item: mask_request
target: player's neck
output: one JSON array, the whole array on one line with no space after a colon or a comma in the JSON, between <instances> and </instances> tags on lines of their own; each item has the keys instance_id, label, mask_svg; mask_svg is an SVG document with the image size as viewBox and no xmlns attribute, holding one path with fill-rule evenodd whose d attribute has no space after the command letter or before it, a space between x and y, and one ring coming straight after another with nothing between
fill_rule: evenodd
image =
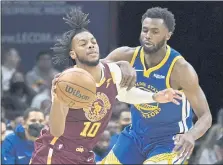
<instances>
[{"instance_id":1,"label":"player's neck","mask_svg":"<svg viewBox=\"0 0 223 165\"><path fill-rule=\"evenodd\" d=\"M102 77L101 78L102 74L102 69L100 65L100 62L98 65L94 66L89 66L82 64L77 64L77 67L81 68L89 72L94 78L97 84L98 83L99 83Z\"/></svg>"},{"instance_id":2,"label":"player's neck","mask_svg":"<svg viewBox=\"0 0 223 165\"><path fill-rule=\"evenodd\" d=\"M147 69L148 69L157 65L162 61L166 54L167 49L166 46L166 45L164 46L159 50L155 53L151 53L153 54L145 53L144 51L145 57L144 55L145 60L145 64Z\"/></svg>"}]
</instances>

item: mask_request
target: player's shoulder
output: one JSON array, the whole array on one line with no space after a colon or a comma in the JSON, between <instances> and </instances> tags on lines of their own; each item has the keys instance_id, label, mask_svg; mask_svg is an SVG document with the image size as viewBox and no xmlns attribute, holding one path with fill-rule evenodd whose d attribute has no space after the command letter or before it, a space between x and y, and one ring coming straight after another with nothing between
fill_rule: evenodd
<instances>
[{"instance_id":1,"label":"player's shoulder","mask_svg":"<svg viewBox=\"0 0 223 165\"><path fill-rule=\"evenodd\" d=\"M108 63L108 66L112 75L113 81L117 83L120 83L122 76L121 69L120 68L116 63L112 62L113 63Z\"/></svg>"},{"instance_id":2,"label":"player's shoulder","mask_svg":"<svg viewBox=\"0 0 223 165\"><path fill-rule=\"evenodd\" d=\"M192 65L186 60L183 58L179 58L176 62L174 66L174 70L180 72L189 70L193 69Z\"/></svg>"},{"instance_id":3,"label":"player's shoulder","mask_svg":"<svg viewBox=\"0 0 223 165\"><path fill-rule=\"evenodd\" d=\"M112 63L107 63L108 66L110 71L116 73L116 72L120 72L120 67L114 62L110 62Z\"/></svg>"},{"instance_id":4,"label":"player's shoulder","mask_svg":"<svg viewBox=\"0 0 223 165\"><path fill-rule=\"evenodd\" d=\"M106 58L107 60L118 61L128 61L130 62L136 49L138 48L136 47L123 46L115 49L110 53L109 54Z\"/></svg>"},{"instance_id":5,"label":"player's shoulder","mask_svg":"<svg viewBox=\"0 0 223 165\"><path fill-rule=\"evenodd\" d=\"M123 46L118 48L117 49L117 50L122 51L124 53L130 54L134 53L134 52L138 47L139 46L135 47Z\"/></svg>"},{"instance_id":6,"label":"player's shoulder","mask_svg":"<svg viewBox=\"0 0 223 165\"><path fill-rule=\"evenodd\" d=\"M197 74L195 70L191 64L183 58L181 58L177 60L173 68L172 74L173 78L177 80L177 81L192 80L190 81L195 80L197 81L198 79Z\"/></svg>"}]
</instances>

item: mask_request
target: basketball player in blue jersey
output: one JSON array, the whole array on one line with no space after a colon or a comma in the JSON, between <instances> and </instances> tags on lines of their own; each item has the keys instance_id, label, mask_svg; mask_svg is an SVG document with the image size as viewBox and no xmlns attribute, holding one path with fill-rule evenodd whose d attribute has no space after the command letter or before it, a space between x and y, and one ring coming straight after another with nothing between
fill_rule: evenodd
<instances>
[{"instance_id":1,"label":"basketball player in blue jersey","mask_svg":"<svg viewBox=\"0 0 223 165\"><path fill-rule=\"evenodd\" d=\"M112 62L127 60L136 69L137 75L137 80L136 87L148 91L157 92L166 88L171 88L183 91L183 98L179 107L173 103L161 104L154 103L150 104L139 104L131 106L132 120L132 124L124 129L112 150L108 155L101 163L108 164L176 164L183 163L191 154L193 150L195 141L206 133L210 127L212 122L212 118L205 95L199 84L198 77L193 67L183 58L179 52L167 45L167 43L174 31L175 27L175 22L174 15L165 8L156 7L148 9L142 17L142 27L140 37L141 46L135 48L125 47L118 48L109 54L105 60L114 61ZM192 119L192 108L198 119L193 126Z\"/></svg>"}]
</instances>

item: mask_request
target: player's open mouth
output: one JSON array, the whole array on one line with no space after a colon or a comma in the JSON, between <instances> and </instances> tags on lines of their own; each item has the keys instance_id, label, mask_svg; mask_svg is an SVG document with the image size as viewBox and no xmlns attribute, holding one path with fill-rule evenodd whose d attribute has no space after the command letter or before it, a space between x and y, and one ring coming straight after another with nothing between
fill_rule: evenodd
<instances>
[{"instance_id":1,"label":"player's open mouth","mask_svg":"<svg viewBox=\"0 0 223 165\"><path fill-rule=\"evenodd\" d=\"M145 43L145 46L148 47L153 47L153 45L151 44Z\"/></svg>"},{"instance_id":2,"label":"player's open mouth","mask_svg":"<svg viewBox=\"0 0 223 165\"><path fill-rule=\"evenodd\" d=\"M94 57L98 56L98 53L94 52L90 53L87 55Z\"/></svg>"},{"instance_id":3,"label":"player's open mouth","mask_svg":"<svg viewBox=\"0 0 223 165\"><path fill-rule=\"evenodd\" d=\"M144 42L145 46L150 47L155 46L153 44L149 42L145 42L145 44Z\"/></svg>"}]
</instances>

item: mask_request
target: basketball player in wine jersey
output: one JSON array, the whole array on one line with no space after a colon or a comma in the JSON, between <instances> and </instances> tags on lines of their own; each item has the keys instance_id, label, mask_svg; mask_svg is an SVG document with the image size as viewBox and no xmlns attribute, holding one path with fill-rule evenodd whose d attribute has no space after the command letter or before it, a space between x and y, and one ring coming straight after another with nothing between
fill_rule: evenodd
<instances>
[{"instance_id":1,"label":"basketball player in wine jersey","mask_svg":"<svg viewBox=\"0 0 223 165\"><path fill-rule=\"evenodd\" d=\"M42 130L41 135L35 142L35 149L30 164L94 164L94 154L92 150L96 144L107 125L112 113L111 109L113 108L116 98L121 101L133 104L148 103L155 103L153 102L164 103L171 102L178 104L177 99L181 99L180 95L181 93L172 89L167 89L157 93L147 92L136 88L132 88L127 91L126 88L120 88L119 84L121 83L122 75L119 66L114 63L107 64L99 62L99 48L95 37L86 29L85 29L89 22L87 18L88 15L83 13L79 8L73 8L64 20L73 28L68 32L66 32L53 49L55 53L55 58L60 62L69 57L76 62L76 67L78 67L86 70L93 76L97 83L97 91L96 95L97 99L93 102L91 107L80 109L71 109L58 100L55 87L58 79L54 79L52 89L52 105L50 113L49 128Z\"/></svg>"}]
</instances>

